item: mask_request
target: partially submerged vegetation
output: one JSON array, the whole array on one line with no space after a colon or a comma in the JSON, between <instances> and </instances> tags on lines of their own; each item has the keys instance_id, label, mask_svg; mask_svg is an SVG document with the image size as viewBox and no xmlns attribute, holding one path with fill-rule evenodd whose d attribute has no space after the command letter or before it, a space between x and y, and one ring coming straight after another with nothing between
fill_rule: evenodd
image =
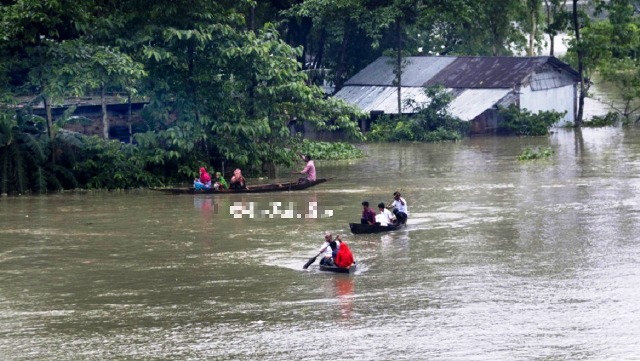
<instances>
[{"instance_id":1,"label":"partially submerged vegetation","mask_svg":"<svg viewBox=\"0 0 640 361\"><path fill-rule=\"evenodd\" d=\"M514 106L506 108L502 108L499 112L498 133L505 134L523 136L541 136L548 135L552 126L560 121L565 114L551 111L545 111L534 113L527 110L521 110Z\"/></svg>"},{"instance_id":2,"label":"partially submerged vegetation","mask_svg":"<svg viewBox=\"0 0 640 361\"><path fill-rule=\"evenodd\" d=\"M343 142L332 142L312 141L304 139L299 145L296 151L298 154L310 155L312 159L325 160L340 160L361 158L365 156L364 152L360 149L351 144Z\"/></svg>"},{"instance_id":3,"label":"partially submerged vegetation","mask_svg":"<svg viewBox=\"0 0 640 361\"><path fill-rule=\"evenodd\" d=\"M518 157L518 160L523 161L542 159L549 158L556 153L549 147L544 148L538 147L533 149L527 146L523 149L521 153Z\"/></svg>"},{"instance_id":4,"label":"partially submerged vegetation","mask_svg":"<svg viewBox=\"0 0 640 361\"><path fill-rule=\"evenodd\" d=\"M404 104L416 114L397 116L381 116L372 126L371 131L367 134L367 138L372 141L387 141L391 142L406 141L432 142L443 141L456 141L462 139L468 132L468 122L464 122L450 114L448 110L452 97L442 86L424 88L425 94L430 101L426 103L418 103L410 99Z\"/></svg>"}]
</instances>

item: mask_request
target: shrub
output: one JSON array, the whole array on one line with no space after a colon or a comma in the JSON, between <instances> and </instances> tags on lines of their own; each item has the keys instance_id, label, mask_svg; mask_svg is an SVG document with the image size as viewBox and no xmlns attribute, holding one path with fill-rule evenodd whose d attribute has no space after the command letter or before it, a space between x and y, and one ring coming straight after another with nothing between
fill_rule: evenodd
<instances>
[{"instance_id":1,"label":"shrub","mask_svg":"<svg viewBox=\"0 0 640 361\"><path fill-rule=\"evenodd\" d=\"M537 136L548 135L552 125L558 122L564 117L565 113L561 113L552 111L542 111L535 114L525 109L521 110L513 105L507 108L501 108L499 112L498 134L509 134L523 136Z\"/></svg>"},{"instance_id":2,"label":"shrub","mask_svg":"<svg viewBox=\"0 0 640 361\"><path fill-rule=\"evenodd\" d=\"M459 140L468 133L468 122L464 122L450 114L447 109L453 97L443 87L438 86L424 89L424 91L430 101L426 103L418 103L408 99L407 104L416 112L410 116L382 116L373 125L371 130L367 135L368 139L374 141L388 141L392 142L407 141L434 142L438 141Z\"/></svg>"},{"instance_id":3,"label":"shrub","mask_svg":"<svg viewBox=\"0 0 640 361\"><path fill-rule=\"evenodd\" d=\"M296 150L299 154L311 155L312 159L327 160L335 160L352 159L364 157L364 153L358 148L350 144L341 142L330 142L312 141L304 139Z\"/></svg>"},{"instance_id":4,"label":"shrub","mask_svg":"<svg viewBox=\"0 0 640 361\"><path fill-rule=\"evenodd\" d=\"M620 119L618 112L613 112L609 111L605 116L596 116L592 117L590 121L583 122L583 127L597 127L612 126L616 124Z\"/></svg>"},{"instance_id":5,"label":"shrub","mask_svg":"<svg viewBox=\"0 0 640 361\"><path fill-rule=\"evenodd\" d=\"M523 161L540 159L544 159L548 158L555 153L550 147L544 148L536 147L536 149L532 149L528 146L523 149L521 153L518 157L518 160Z\"/></svg>"}]
</instances>

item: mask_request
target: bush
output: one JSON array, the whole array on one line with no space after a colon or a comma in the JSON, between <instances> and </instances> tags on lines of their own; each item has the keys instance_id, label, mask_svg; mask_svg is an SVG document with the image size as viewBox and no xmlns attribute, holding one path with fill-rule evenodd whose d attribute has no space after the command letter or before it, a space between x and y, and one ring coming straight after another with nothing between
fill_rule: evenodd
<instances>
[{"instance_id":1,"label":"bush","mask_svg":"<svg viewBox=\"0 0 640 361\"><path fill-rule=\"evenodd\" d=\"M367 135L368 139L374 141L387 141L391 142L406 141L432 142L458 140L468 133L469 124L450 114L447 109L453 97L443 88L438 86L425 89L425 93L430 100L428 103L417 104L411 100L406 101L412 107L416 113L410 116L382 116L373 125L371 130Z\"/></svg>"},{"instance_id":2,"label":"bush","mask_svg":"<svg viewBox=\"0 0 640 361\"><path fill-rule=\"evenodd\" d=\"M525 147L521 153L518 157L518 160L523 161L531 160L542 159L548 158L555 153L550 147L542 148L538 147L534 150L529 147Z\"/></svg>"},{"instance_id":3,"label":"bush","mask_svg":"<svg viewBox=\"0 0 640 361\"><path fill-rule=\"evenodd\" d=\"M558 122L564 117L565 113L561 113L552 111L542 111L535 114L525 109L521 110L513 105L507 108L501 108L499 112L498 130L496 131L500 134L509 134L523 136L537 136L548 135L552 125Z\"/></svg>"},{"instance_id":4,"label":"bush","mask_svg":"<svg viewBox=\"0 0 640 361\"><path fill-rule=\"evenodd\" d=\"M618 112L609 112L604 116L596 116L592 117L590 121L583 122L583 127L596 127L613 126L617 124L620 119Z\"/></svg>"},{"instance_id":5,"label":"bush","mask_svg":"<svg viewBox=\"0 0 640 361\"><path fill-rule=\"evenodd\" d=\"M312 159L327 160L337 160L361 158L365 156L361 150L350 144L341 142L330 142L310 141L304 138L296 150L298 154L310 155Z\"/></svg>"}]
</instances>

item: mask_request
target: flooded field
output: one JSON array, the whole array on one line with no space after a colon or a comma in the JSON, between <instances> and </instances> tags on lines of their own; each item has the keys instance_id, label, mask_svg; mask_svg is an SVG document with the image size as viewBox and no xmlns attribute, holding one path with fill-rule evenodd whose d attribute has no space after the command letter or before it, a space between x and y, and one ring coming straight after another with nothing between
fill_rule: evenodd
<instances>
[{"instance_id":1,"label":"flooded field","mask_svg":"<svg viewBox=\"0 0 640 361\"><path fill-rule=\"evenodd\" d=\"M548 138L474 138L452 144L366 145L366 159L346 162L317 162L318 175L338 177L303 192L214 196L167 195L146 191L78 193L0 198L0 360L308 360L331 359L396 360L638 360L637 341L640 337L640 130L607 128L559 131ZM410 218L406 229L387 234L351 235L347 223L359 221L362 201L389 202L394 191L401 190L409 205ZM344 234L360 265L355 275L325 274L312 265L306 272L301 266L319 249L325 231ZM551 147L556 154L547 161L519 162L517 157L525 146ZM288 170L280 170L283 181Z\"/></svg>"}]
</instances>

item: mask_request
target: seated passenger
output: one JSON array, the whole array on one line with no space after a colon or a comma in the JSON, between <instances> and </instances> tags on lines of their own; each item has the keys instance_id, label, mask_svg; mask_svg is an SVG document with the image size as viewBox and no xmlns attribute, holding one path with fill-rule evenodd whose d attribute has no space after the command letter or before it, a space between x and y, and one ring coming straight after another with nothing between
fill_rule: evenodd
<instances>
[{"instance_id":1,"label":"seated passenger","mask_svg":"<svg viewBox=\"0 0 640 361\"><path fill-rule=\"evenodd\" d=\"M351 251L346 242L342 241L341 237L338 234L337 238L338 245L338 250L334 258L334 263L337 267L344 268L350 268L355 262L354 258Z\"/></svg>"},{"instance_id":2,"label":"seated passenger","mask_svg":"<svg viewBox=\"0 0 640 361\"><path fill-rule=\"evenodd\" d=\"M362 202L363 210L361 220L361 224L371 224L371 225L376 223L376 218L375 220L376 215L374 211L370 208L369 207L369 203L368 201L364 201Z\"/></svg>"},{"instance_id":3,"label":"seated passenger","mask_svg":"<svg viewBox=\"0 0 640 361\"><path fill-rule=\"evenodd\" d=\"M226 181L222 175L221 172L215 172L215 177L212 181L213 185L213 188L217 190L222 189L228 189L229 187Z\"/></svg>"},{"instance_id":4,"label":"seated passenger","mask_svg":"<svg viewBox=\"0 0 640 361\"><path fill-rule=\"evenodd\" d=\"M375 218L376 220L376 224L378 224L382 226L394 225L396 220L393 214L387 208L386 210L385 206L382 202L378 204L379 211Z\"/></svg>"},{"instance_id":5,"label":"seated passenger","mask_svg":"<svg viewBox=\"0 0 640 361\"><path fill-rule=\"evenodd\" d=\"M210 189L211 187L211 178L204 167L201 167L199 171L199 178L194 179L194 188L197 190Z\"/></svg>"},{"instance_id":6,"label":"seated passenger","mask_svg":"<svg viewBox=\"0 0 640 361\"><path fill-rule=\"evenodd\" d=\"M245 178L243 177L240 169L234 169L234 174L230 180L229 190L230 189L235 189L237 190L242 189L246 189L246 185Z\"/></svg>"}]
</instances>

